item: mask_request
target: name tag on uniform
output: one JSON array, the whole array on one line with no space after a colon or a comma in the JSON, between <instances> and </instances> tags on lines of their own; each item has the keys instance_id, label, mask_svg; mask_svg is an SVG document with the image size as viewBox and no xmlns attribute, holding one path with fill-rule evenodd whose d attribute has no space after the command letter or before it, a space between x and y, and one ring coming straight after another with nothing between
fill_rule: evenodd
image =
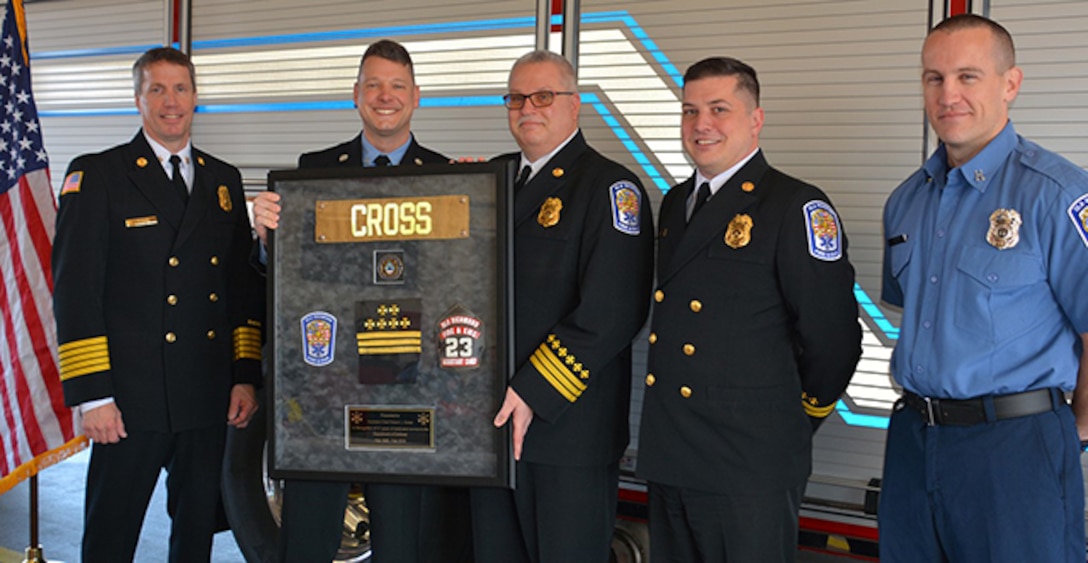
<instances>
[{"instance_id":1,"label":"name tag on uniform","mask_svg":"<svg viewBox=\"0 0 1088 563\"><path fill-rule=\"evenodd\" d=\"M470 204L468 195L442 195L438 196L349 200L319 200L315 202L315 242L322 243L458 239L469 237Z\"/></svg>"},{"instance_id":2,"label":"name tag on uniform","mask_svg":"<svg viewBox=\"0 0 1088 563\"><path fill-rule=\"evenodd\" d=\"M126 219L125 224L126 228L135 228L153 226L158 224L157 216L153 215L151 216L137 217Z\"/></svg>"}]
</instances>

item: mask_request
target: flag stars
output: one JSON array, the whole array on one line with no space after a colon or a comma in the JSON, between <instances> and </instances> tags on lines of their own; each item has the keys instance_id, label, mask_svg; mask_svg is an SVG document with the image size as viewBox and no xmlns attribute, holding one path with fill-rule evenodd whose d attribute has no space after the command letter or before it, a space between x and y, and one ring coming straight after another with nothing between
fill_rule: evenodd
<instances>
[{"instance_id":1,"label":"flag stars","mask_svg":"<svg viewBox=\"0 0 1088 563\"><path fill-rule=\"evenodd\" d=\"M16 95L17 100L19 104L23 104L24 105L28 103L30 98L29 94L25 91L19 91Z\"/></svg>"},{"instance_id":2,"label":"flag stars","mask_svg":"<svg viewBox=\"0 0 1088 563\"><path fill-rule=\"evenodd\" d=\"M42 162L46 162L47 160L47 154L44 149L40 149L35 153L37 161Z\"/></svg>"}]
</instances>

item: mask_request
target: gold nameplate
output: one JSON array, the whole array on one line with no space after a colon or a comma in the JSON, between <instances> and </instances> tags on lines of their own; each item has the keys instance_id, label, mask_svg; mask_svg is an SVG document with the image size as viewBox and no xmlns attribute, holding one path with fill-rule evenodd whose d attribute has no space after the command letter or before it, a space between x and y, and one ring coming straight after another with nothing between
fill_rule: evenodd
<instances>
[{"instance_id":1,"label":"gold nameplate","mask_svg":"<svg viewBox=\"0 0 1088 563\"><path fill-rule=\"evenodd\" d=\"M386 198L350 200L319 200L315 202L315 242L320 243L456 239L469 237L470 204L468 195L439 195L426 197Z\"/></svg>"},{"instance_id":2,"label":"gold nameplate","mask_svg":"<svg viewBox=\"0 0 1088 563\"><path fill-rule=\"evenodd\" d=\"M151 215L153 216L149 216L130 218L125 220L125 224L126 228L133 228L153 226L158 224L157 216Z\"/></svg>"},{"instance_id":3,"label":"gold nameplate","mask_svg":"<svg viewBox=\"0 0 1088 563\"><path fill-rule=\"evenodd\" d=\"M363 449L410 449L433 450L435 445L434 407L374 406L345 405L345 445L348 450Z\"/></svg>"}]
</instances>

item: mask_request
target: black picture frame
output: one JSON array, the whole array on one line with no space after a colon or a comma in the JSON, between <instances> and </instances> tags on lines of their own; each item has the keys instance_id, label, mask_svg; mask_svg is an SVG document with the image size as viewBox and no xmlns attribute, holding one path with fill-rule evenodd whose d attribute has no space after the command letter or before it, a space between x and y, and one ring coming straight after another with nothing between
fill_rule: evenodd
<instances>
[{"instance_id":1,"label":"black picture frame","mask_svg":"<svg viewBox=\"0 0 1088 563\"><path fill-rule=\"evenodd\" d=\"M513 487L514 477L509 425L497 430L491 423L503 400L509 374L513 373L513 292L512 161L373 168L307 169L269 172L268 187L282 196L279 228L270 231L267 260L268 305L266 378L268 396L269 476L276 478L362 482ZM451 239L396 239L402 232L412 232L413 206L452 196L466 206L468 229ZM381 237L348 242L323 242L317 209L332 205L351 205L352 233L359 235L369 219ZM427 216L427 227L445 218Z\"/></svg>"}]
</instances>

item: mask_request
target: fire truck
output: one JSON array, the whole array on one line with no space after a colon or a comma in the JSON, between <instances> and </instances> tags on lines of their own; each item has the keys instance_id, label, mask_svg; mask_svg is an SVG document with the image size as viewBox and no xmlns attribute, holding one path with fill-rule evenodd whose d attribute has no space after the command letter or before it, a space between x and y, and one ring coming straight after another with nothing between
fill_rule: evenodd
<instances>
[{"instance_id":1,"label":"fire truck","mask_svg":"<svg viewBox=\"0 0 1088 563\"><path fill-rule=\"evenodd\" d=\"M137 55L153 45L174 44L192 53L197 67L200 102L193 132L196 145L240 167L250 193L265 189L268 171L293 168L298 155L356 136L360 127L350 94L365 45L382 37L398 40L412 53L423 100L412 121L414 134L429 147L454 156L492 155L513 150L501 101L508 69L518 56L540 46L563 53L576 63L583 105L581 127L592 146L638 173L656 210L668 188L693 174L679 142L681 75L685 66L710 55L729 55L748 62L759 71L767 120L760 141L772 165L823 188L835 203L851 243L864 353L850 388L815 437L814 466L802 511L802 548L875 559L875 516L888 411L898 396L887 367L898 333L898 315L879 303L882 255L881 212L886 196L935 149L935 137L925 124L920 89L920 51L927 29L949 13L973 12L993 17L1012 31L1026 80L1011 117L1022 134L1082 165L1088 165L1088 145L1082 141L1088 114L1088 3L1078 0L660 0L651 3L610 0L497 0L470 2L324 0L304 3L278 0L26 0L34 83L55 188L72 157L128 140L140 124L132 99L130 68ZM247 431L231 431L224 476L227 506L240 546L249 560L263 560L275 544L279 483L266 477L266 425L252 423ZM638 460L635 438L624 461L614 548L616 561L647 562L646 488L631 476ZM369 559L366 500L354 493L344 519L343 562ZM641 343L635 349L631 426L636 438L646 349Z\"/></svg>"}]
</instances>

